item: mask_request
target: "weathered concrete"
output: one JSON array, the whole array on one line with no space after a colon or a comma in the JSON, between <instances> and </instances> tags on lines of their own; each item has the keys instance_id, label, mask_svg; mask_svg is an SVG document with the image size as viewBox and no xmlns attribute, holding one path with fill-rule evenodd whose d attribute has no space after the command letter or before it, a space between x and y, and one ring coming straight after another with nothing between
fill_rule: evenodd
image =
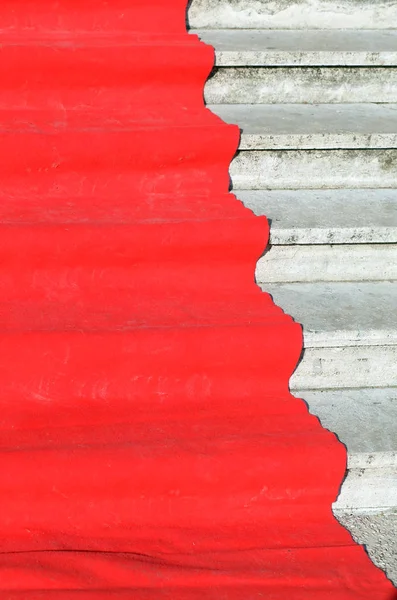
<instances>
[{"instance_id":1,"label":"weathered concrete","mask_svg":"<svg viewBox=\"0 0 397 600\"><path fill-rule=\"evenodd\" d=\"M326 283L320 282L277 284L261 284L262 289L271 294L275 302L287 313L293 315L296 321L303 324L304 342L305 348L303 358L290 381L292 390L327 390L338 388L392 387L397 385L397 313L396 309L397 283L385 282L340 282ZM305 392L301 395L306 398Z\"/></svg>"},{"instance_id":2,"label":"weathered concrete","mask_svg":"<svg viewBox=\"0 0 397 600\"><path fill-rule=\"evenodd\" d=\"M270 151L240 151L230 166L230 173L234 190L245 189L309 189L346 188L397 188L397 148L388 150L318 150L282 151L278 150Z\"/></svg>"},{"instance_id":3,"label":"weathered concrete","mask_svg":"<svg viewBox=\"0 0 397 600\"><path fill-rule=\"evenodd\" d=\"M295 104L270 104L260 105L240 104L236 105L222 104L220 105L208 105L210 109L228 123L237 123L242 130L240 145L240 150L305 149L356 149L397 148L397 104L378 105L374 104L321 104L317 105Z\"/></svg>"},{"instance_id":4,"label":"weathered concrete","mask_svg":"<svg viewBox=\"0 0 397 600\"><path fill-rule=\"evenodd\" d=\"M272 294L276 303L303 325L305 350L301 362L291 380L291 388L308 402L312 412L347 445L349 472L333 510L352 531L359 542L367 544L371 556L397 580L397 529L397 512L380 513L397 508L397 287L397 283L381 279L396 279L397 199L397 68L397 30L397 1L390 0L194 0L189 13L192 26L210 28L199 33L202 38L216 47L217 69L205 88L206 102L221 105L219 110L229 122L238 122L244 128L240 152L229 169L237 196L257 214L266 214L272 221L271 242L273 247L258 263L257 278L262 288ZM367 103L390 103L394 106L379 107ZM213 31L230 26L234 31ZM296 283L268 283L287 280ZM302 106L319 103L329 106Z\"/></svg>"},{"instance_id":5,"label":"weathered concrete","mask_svg":"<svg viewBox=\"0 0 397 600\"><path fill-rule=\"evenodd\" d=\"M374 281L397 280L397 244L349 244L344 245L301 245L273 246L271 250L257 262L256 277L259 283L274 282L347 281Z\"/></svg>"},{"instance_id":6,"label":"weathered concrete","mask_svg":"<svg viewBox=\"0 0 397 600\"><path fill-rule=\"evenodd\" d=\"M249 0L193 0L188 13L189 25L194 29L201 28L220 29L225 28L236 29L243 28L298 29L391 29L397 25L397 6L395 0L317 0Z\"/></svg>"},{"instance_id":7,"label":"weathered concrete","mask_svg":"<svg viewBox=\"0 0 397 600\"><path fill-rule=\"evenodd\" d=\"M395 464L388 467L385 460L384 466L377 466L373 468L359 468L349 469L347 476L344 482L339 496L333 507L338 511L349 511L366 512L396 509L397 501L397 467Z\"/></svg>"},{"instance_id":8,"label":"weathered concrete","mask_svg":"<svg viewBox=\"0 0 397 600\"><path fill-rule=\"evenodd\" d=\"M304 357L291 379L291 389L297 391L303 395L305 390L311 389L319 390L370 387L397 386L396 366L397 362L397 346L384 346L374 345L372 346L351 346L316 348L307 348L304 353Z\"/></svg>"},{"instance_id":9,"label":"weathered concrete","mask_svg":"<svg viewBox=\"0 0 397 600\"><path fill-rule=\"evenodd\" d=\"M373 467L375 463L390 466L394 462L397 469L397 388L365 388L363 389L356 389L317 391L307 391L302 395L309 406L310 412L318 416L323 426L331 431L336 433L339 439L346 445L349 455L348 468L359 468L363 466ZM362 457L365 455L373 459L363 464ZM397 508L397 493L394 501Z\"/></svg>"},{"instance_id":10,"label":"weathered concrete","mask_svg":"<svg viewBox=\"0 0 397 600\"><path fill-rule=\"evenodd\" d=\"M312 413L318 416L323 426L336 434L348 451L348 471L339 496L333 507L335 515L350 530L357 541L367 545L371 556L380 567L388 569L389 576L397 576L397 556L393 557L393 551L397 549L397 540L392 537L397 534L397 388L363 388L355 389L319 391L307 390L302 394ZM384 543L387 547L384 551L380 548Z\"/></svg>"},{"instance_id":11,"label":"weathered concrete","mask_svg":"<svg viewBox=\"0 0 397 600\"><path fill-rule=\"evenodd\" d=\"M239 190L236 196L257 215L266 215L271 224L270 241L273 245L318 244L397 243L397 190L368 190L364 189L340 190Z\"/></svg>"},{"instance_id":12,"label":"weathered concrete","mask_svg":"<svg viewBox=\"0 0 397 600\"><path fill-rule=\"evenodd\" d=\"M216 51L216 66L256 66L384 66L389 65L394 67L397 63L397 31L378 31L374 30L358 31L334 30L329 31L257 30L200 30L191 32L197 34L204 41L215 47Z\"/></svg>"},{"instance_id":13,"label":"weathered concrete","mask_svg":"<svg viewBox=\"0 0 397 600\"><path fill-rule=\"evenodd\" d=\"M288 68L281 67L275 68L248 68L219 68L207 82L205 89L205 99L208 104L249 104L328 103L390 103L395 102L397 95L397 68L364 68L338 67L324 68L320 67Z\"/></svg>"},{"instance_id":14,"label":"weathered concrete","mask_svg":"<svg viewBox=\"0 0 397 600\"><path fill-rule=\"evenodd\" d=\"M397 312L396 308L397 290L397 283L388 281L374 282L342 282L338 281L331 283L319 282L276 284L261 283L262 289L271 294L276 303L280 306L298 322L303 324L305 348L314 348L335 347L388 346L397 345ZM397 367L394 374L397 378Z\"/></svg>"},{"instance_id":15,"label":"weathered concrete","mask_svg":"<svg viewBox=\"0 0 397 600\"><path fill-rule=\"evenodd\" d=\"M384 510L386 508L397 508L397 388L372 388L356 389L317 391L307 391L302 394L309 405L310 411L318 417L324 427L335 433L346 446L348 453L348 474L334 508L338 512L348 509L363 512Z\"/></svg>"},{"instance_id":16,"label":"weathered concrete","mask_svg":"<svg viewBox=\"0 0 397 600\"><path fill-rule=\"evenodd\" d=\"M357 514L357 512L342 511L334 510L339 521L349 530L356 541L361 544L365 544L367 552L375 564L384 570L391 581L397 586L397 509L370 514Z\"/></svg>"}]
</instances>

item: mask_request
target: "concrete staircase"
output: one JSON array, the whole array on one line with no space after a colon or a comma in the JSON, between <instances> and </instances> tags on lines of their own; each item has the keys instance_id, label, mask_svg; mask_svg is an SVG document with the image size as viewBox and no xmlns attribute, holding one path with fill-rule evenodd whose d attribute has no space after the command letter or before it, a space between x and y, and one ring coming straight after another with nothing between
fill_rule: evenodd
<instances>
[{"instance_id":1,"label":"concrete staircase","mask_svg":"<svg viewBox=\"0 0 397 600\"><path fill-rule=\"evenodd\" d=\"M397 161L397 30L397 1L386 0L193 0L189 12L190 27L205 41L215 46L217 66L204 91L210 108L228 122L239 124L242 130L240 149L230 169L234 193L257 214L266 214L272 223L270 250L259 260L256 275L258 284L273 295L275 302L304 326L305 349L303 358L291 382L291 388L308 402L311 411L346 444L348 451L348 474L333 511L349 527L358 541L367 545L370 555L397 583Z\"/></svg>"}]
</instances>

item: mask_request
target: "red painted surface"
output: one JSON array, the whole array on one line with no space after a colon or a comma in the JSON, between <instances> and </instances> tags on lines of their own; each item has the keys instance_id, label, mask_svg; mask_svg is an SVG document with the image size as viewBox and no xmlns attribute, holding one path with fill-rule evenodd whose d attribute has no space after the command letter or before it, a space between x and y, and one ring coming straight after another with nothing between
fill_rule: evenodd
<instances>
[{"instance_id":1,"label":"red painted surface","mask_svg":"<svg viewBox=\"0 0 397 600\"><path fill-rule=\"evenodd\" d=\"M1 38L0 57L0 222L0 429L0 599L116 599L313 600L390 600L394 589L333 517L330 509L345 471L345 450L287 389L302 348L301 329L254 284L254 266L268 239L267 220L254 217L228 190L228 167L238 145L239 129L224 124L203 107L203 85L213 65L213 50L185 32L185 0L112 0L2 0L0 7Z\"/></svg>"}]
</instances>

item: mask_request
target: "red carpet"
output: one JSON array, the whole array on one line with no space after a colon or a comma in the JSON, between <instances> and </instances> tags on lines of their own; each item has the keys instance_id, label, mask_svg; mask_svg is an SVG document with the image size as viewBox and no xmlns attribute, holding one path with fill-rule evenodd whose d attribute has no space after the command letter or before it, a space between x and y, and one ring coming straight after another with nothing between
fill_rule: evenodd
<instances>
[{"instance_id":1,"label":"red carpet","mask_svg":"<svg viewBox=\"0 0 397 600\"><path fill-rule=\"evenodd\" d=\"M309 414L303 401L291 397L287 386L302 349L301 329L254 284L255 263L267 244L267 220L255 217L229 192L228 166L238 146L239 128L226 125L203 107L203 86L213 64L213 50L185 32L186 0L3 0L0 5L1 232L0 239L0 451L0 599L138 599L207 600L391 600L394 588L332 516L331 507L345 473L345 448Z\"/></svg>"}]
</instances>

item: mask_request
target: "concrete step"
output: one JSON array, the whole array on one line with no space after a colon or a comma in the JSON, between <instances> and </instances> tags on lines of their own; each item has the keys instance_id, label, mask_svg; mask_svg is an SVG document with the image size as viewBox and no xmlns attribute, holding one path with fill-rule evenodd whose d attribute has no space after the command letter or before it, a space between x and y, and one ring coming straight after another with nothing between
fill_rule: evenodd
<instances>
[{"instance_id":1,"label":"concrete step","mask_svg":"<svg viewBox=\"0 0 397 600\"><path fill-rule=\"evenodd\" d=\"M397 244L357 244L324 245L294 245L274 246L257 262L256 275L259 284L273 283L286 283L318 281L328 282L337 281L374 281L397 280Z\"/></svg>"},{"instance_id":2,"label":"concrete step","mask_svg":"<svg viewBox=\"0 0 397 600\"><path fill-rule=\"evenodd\" d=\"M325 428L336 433L341 442L346 445L348 453L348 475L333 509L337 512L353 511L358 512L369 512L397 508L397 388L363 388L357 389L318 391L305 391L304 398L308 403L310 411L318 417ZM377 472L377 485L374 480L375 468ZM357 477L360 470L362 477Z\"/></svg>"},{"instance_id":3,"label":"concrete step","mask_svg":"<svg viewBox=\"0 0 397 600\"><path fill-rule=\"evenodd\" d=\"M396 279L397 189L397 158L394 114L395 107L368 107L368 102L396 102L397 83L396 56L396 32L206 31L199 35L217 48L217 70L207 84L205 93L208 104L355 103L341 113L341 107L258 107L221 107L220 112L225 119L244 127L240 152L231 166L232 181L238 197L257 214L265 214L272 220L271 249L258 263L257 280L289 314L304 325L304 356L291 381L291 387L309 403L310 410L348 446L348 473L333 509L339 520L352 530L358 542L366 544L371 557L397 582L397 568L393 568L393 551L397 551L397 386L397 371L397 284L382 278ZM391 2L296 0L255 1L247 4L245 0L194 0L189 14L193 27L262 27L387 28L396 21L397 5ZM365 110L357 108L358 103L366 104Z\"/></svg>"},{"instance_id":4,"label":"concrete step","mask_svg":"<svg viewBox=\"0 0 397 600\"><path fill-rule=\"evenodd\" d=\"M350 530L357 541L365 545L372 559L397 583L397 563L395 559L397 555L397 388L363 388L353 389L318 391L307 390L303 395L309 406L310 411L319 417L324 427L336 433L341 442L346 445L348 454L348 471L339 496L333 506L333 510L339 521Z\"/></svg>"},{"instance_id":5,"label":"concrete step","mask_svg":"<svg viewBox=\"0 0 397 600\"><path fill-rule=\"evenodd\" d=\"M310 412L319 417L322 424L325 428L336 433L339 439L346 445L348 452L348 469L363 469L379 467L396 467L397 478L397 388L362 388L354 389L319 391L308 390L303 394L304 400L308 403ZM377 506L368 501L361 504L361 509L397 507L397 492L392 501L385 502ZM339 506L343 505L340 497Z\"/></svg>"},{"instance_id":6,"label":"concrete step","mask_svg":"<svg viewBox=\"0 0 397 600\"><path fill-rule=\"evenodd\" d=\"M261 284L262 289L271 294L277 305L282 306L285 312L292 315L296 321L303 325L305 353L291 380L291 388L301 393L305 397L303 390L323 390L347 388L378 387L390 387L397 386L397 312L396 308L397 282L382 281L384 282L321 282L277 284Z\"/></svg>"},{"instance_id":7,"label":"concrete step","mask_svg":"<svg viewBox=\"0 0 397 600\"><path fill-rule=\"evenodd\" d=\"M397 69L393 67L272 67L267 68L253 67L218 68L207 82L205 88L205 99L208 104L276 104L301 103L305 104L330 103L394 103L397 97Z\"/></svg>"},{"instance_id":8,"label":"concrete step","mask_svg":"<svg viewBox=\"0 0 397 600\"><path fill-rule=\"evenodd\" d=\"M223 104L208 106L226 122L238 124L242 130L240 150L279 149L283 150L316 149L356 149L397 148L397 104L322 104L316 105L294 104L283 104L279 105L265 104L254 105L246 104L232 105Z\"/></svg>"},{"instance_id":9,"label":"concrete step","mask_svg":"<svg viewBox=\"0 0 397 600\"><path fill-rule=\"evenodd\" d=\"M374 2L366 0L251 0L248 4L247 0L192 0L188 13L188 20L191 28L198 28L221 29L225 28L236 29L245 28L254 29L258 28L273 29L391 29L397 22L397 4L392 0L378 0Z\"/></svg>"},{"instance_id":10,"label":"concrete step","mask_svg":"<svg viewBox=\"0 0 397 600\"><path fill-rule=\"evenodd\" d=\"M193 30L203 41L215 47L216 53L216 66L221 67L253 67L292 66L296 67L309 66L397 66L397 30L382 31L371 28L371 30L351 31L344 30L278 30L270 31L265 29L231 30Z\"/></svg>"},{"instance_id":11,"label":"concrete step","mask_svg":"<svg viewBox=\"0 0 397 600\"><path fill-rule=\"evenodd\" d=\"M360 188L397 188L397 149L341 149L333 150L296 150L240 151L231 164L230 171L232 186L234 190L285 189L320 189L339 188L343 189Z\"/></svg>"},{"instance_id":12,"label":"concrete step","mask_svg":"<svg viewBox=\"0 0 397 600\"><path fill-rule=\"evenodd\" d=\"M270 241L272 245L356 244L397 243L397 190L364 189L323 190L238 190L237 197L257 215L266 215L271 224Z\"/></svg>"}]
</instances>

